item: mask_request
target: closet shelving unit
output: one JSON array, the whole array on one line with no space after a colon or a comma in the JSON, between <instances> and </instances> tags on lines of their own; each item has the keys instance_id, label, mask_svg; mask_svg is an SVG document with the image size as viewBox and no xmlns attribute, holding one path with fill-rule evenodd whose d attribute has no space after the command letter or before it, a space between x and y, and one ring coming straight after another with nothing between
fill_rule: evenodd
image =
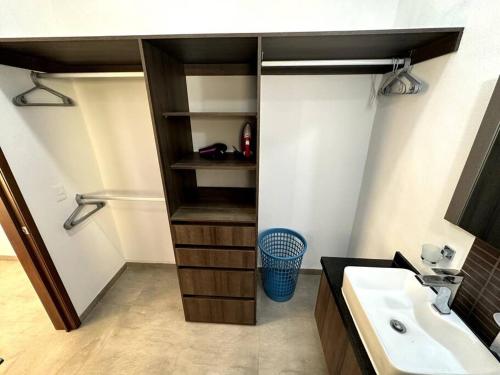
<instances>
[{"instance_id":1,"label":"closet shelving unit","mask_svg":"<svg viewBox=\"0 0 500 375\"><path fill-rule=\"evenodd\" d=\"M107 72L144 72L166 200L186 321L193 321L248 324L256 324L256 286L257 260L256 243L258 219L259 156L254 162L238 160L231 155L223 160L212 161L201 159L193 146L191 119L241 119L241 123L254 121L257 132L257 157L260 122L260 83L262 74L377 74L389 72L394 67L379 59L410 58L413 64L456 51L460 42L463 28L422 29L296 33L283 33L96 37L0 39L0 64L4 64L49 73L76 73ZM257 108L252 112L204 112L190 111L187 90L186 77L191 75L202 76L220 76L243 75L255 77ZM199 170L215 170L242 171L254 174L255 187L198 187L197 174ZM310 66L291 65L276 66L262 65L262 61L354 60L354 63ZM211 131L209 123L205 131Z\"/></svg>"},{"instance_id":2,"label":"closet shelving unit","mask_svg":"<svg viewBox=\"0 0 500 375\"><path fill-rule=\"evenodd\" d=\"M156 139L166 187L169 212L185 316L187 320L232 323L255 324L256 310L256 251L257 205L256 188L199 186L197 170L257 171L259 162L239 160L229 153L224 160L203 160L193 147L191 119L215 119L236 118L234 132L238 135L245 121L251 121L258 127L258 112L191 112L187 93L186 74L186 64L193 64L199 68L206 67L207 74L211 74L213 64L218 65L217 75L233 75L240 67L257 82L258 37L214 37L205 40L193 38L142 41L141 48L152 113L155 123ZM204 130L209 132L211 128L209 123Z\"/></svg>"}]
</instances>

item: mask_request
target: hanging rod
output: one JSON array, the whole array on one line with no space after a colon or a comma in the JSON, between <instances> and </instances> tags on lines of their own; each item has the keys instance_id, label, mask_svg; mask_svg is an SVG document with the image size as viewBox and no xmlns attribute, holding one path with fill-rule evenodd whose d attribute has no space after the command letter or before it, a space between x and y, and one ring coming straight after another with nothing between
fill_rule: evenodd
<instances>
[{"instance_id":1,"label":"hanging rod","mask_svg":"<svg viewBox=\"0 0 500 375\"><path fill-rule=\"evenodd\" d=\"M87 72L65 73L45 73L39 72L35 74L37 78L54 78L58 79L67 78L125 78L139 78L144 77L144 72Z\"/></svg>"},{"instance_id":2,"label":"hanging rod","mask_svg":"<svg viewBox=\"0 0 500 375\"><path fill-rule=\"evenodd\" d=\"M401 58L391 59L353 59L347 60L343 59L333 60L299 60L293 61L289 60L285 61L262 61L262 67L298 67L343 66L361 66L404 65L405 59ZM36 78L53 78L57 79L72 78L78 79L93 78L140 78L144 77L144 72L85 72L63 73L50 73L36 72Z\"/></svg>"},{"instance_id":3,"label":"hanging rod","mask_svg":"<svg viewBox=\"0 0 500 375\"><path fill-rule=\"evenodd\" d=\"M85 194L79 195L79 196L82 201L94 200L103 201L108 201L112 200L119 201L138 201L159 202L165 202L165 197L157 197L135 196L111 195L106 194L106 195Z\"/></svg>"},{"instance_id":4,"label":"hanging rod","mask_svg":"<svg viewBox=\"0 0 500 375\"><path fill-rule=\"evenodd\" d=\"M77 226L105 206L105 201L115 200L116 201L135 201L158 202L165 202L165 198L161 197L130 196L116 195L112 195L108 194L104 195L94 194L76 194L75 199L78 207L73 211L69 217L64 223L63 227L67 230L69 230ZM85 214L80 216L80 214L86 206L95 206L95 208Z\"/></svg>"},{"instance_id":5,"label":"hanging rod","mask_svg":"<svg viewBox=\"0 0 500 375\"><path fill-rule=\"evenodd\" d=\"M291 61L293 60L279 61L262 61L262 67L305 67L328 66L366 66L395 65L397 66L402 65L406 62L404 58L389 58L387 59L365 59L335 60L299 60Z\"/></svg>"}]
</instances>

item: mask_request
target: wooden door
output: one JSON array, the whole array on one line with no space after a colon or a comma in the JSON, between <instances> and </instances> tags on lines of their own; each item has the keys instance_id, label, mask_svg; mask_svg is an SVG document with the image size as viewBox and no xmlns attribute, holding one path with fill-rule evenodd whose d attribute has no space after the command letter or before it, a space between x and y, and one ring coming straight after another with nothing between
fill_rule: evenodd
<instances>
[{"instance_id":1,"label":"wooden door","mask_svg":"<svg viewBox=\"0 0 500 375\"><path fill-rule=\"evenodd\" d=\"M69 331L78 328L81 323L67 292L51 259L47 249L25 202L4 155L0 148L0 222L18 258L56 329Z\"/></svg>"}]
</instances>

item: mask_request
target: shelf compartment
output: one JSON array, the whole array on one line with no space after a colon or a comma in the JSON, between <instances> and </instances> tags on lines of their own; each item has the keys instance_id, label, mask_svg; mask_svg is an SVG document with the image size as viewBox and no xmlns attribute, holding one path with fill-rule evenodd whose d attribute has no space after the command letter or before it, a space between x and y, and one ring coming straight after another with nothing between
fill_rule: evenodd
<instances>
[{"instance_id":1,"label":"shelf compartment","mask_svg":"<svg viewBox=\"0 0 500 375\"><path fill-rule=\"evenodd\" d=\"M247 117L254 117L258 116L256 112L164 112L163 115L165 117L180 117L203 118L216 118Z\"/></svg>"},{"instance_id":2,"label":"shelf compartment","mask_svg":"<svg viewBox=\"0 0 500 375\"><path fill-rule=\"evenodd\" d=\"M206 207L184 206L180 206L174 213L171 218L172 221L179 222L227 222L250 223L256 223L256 212L255 208L247 207Z\"/></svg>"},{"instance_id":3,"label":"shelf compartment","mask_svg":"<svg viewBox=\"0 0 500 375\"><path fill-rule=\"evenodd\" d=\"M231 223L253 224L256 223L256 210L255 197L256 193L255 188L232 188L210 187L199 187L188 192L179 206L173 213L171 217L172 222L180 223L184 222Z\"/></svg>"},{"instance_id":4,"label":"shelf compartment","mask_svg":"<svg viewBox=\"0 0 500 375\"><path fill-rule=\"evenodd\" d=\"M211 160L202 158L197 151L194 153L190 154L172 164L170 168L177 170L185 170L208 169L233 170L256 170L256 165L255 161L240 160L232 153L227 153L225 158L221 160Z\"/></svg>"}]
</instances>

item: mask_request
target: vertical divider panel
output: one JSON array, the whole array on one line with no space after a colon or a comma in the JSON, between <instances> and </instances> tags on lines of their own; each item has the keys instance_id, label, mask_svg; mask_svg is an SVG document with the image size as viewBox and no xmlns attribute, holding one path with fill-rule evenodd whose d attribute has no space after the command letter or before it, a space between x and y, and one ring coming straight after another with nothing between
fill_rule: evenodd
<instances>
[{"instance_id":1,"label":"vertical divider panel","mask_svg":"<svg viewBox=\"0 0 500 375\"><path fill-rule=\"evenodd\" d=\"M189 111L188 97L185 72L183 63L170 56L152 42L145 40L139 40L140 48L148 95L162 177L167 203L167 208L169 212L169 218L173 214L185 199L184 195L196 188L196 176L194 171L185 172L182 176L171 169L171 165L177 160L181 159L184 155L193 151L190 117L164 117L163 113L173 111Z\"/></svg>"},{"instance_id":2,"label":"vertical divider panel","mask_svg":"<svg viewBox=\"0 0 500 375\"><path fill-rule=\"evenodd\" d=\"M256 75L256 83L257 87L256 94L257 95L256 102L256 109L257 113L256 122L256 154L256 194L256 224L255 222L256 230L256 239L258 242L259 225L258 227L259 209L259 181L260 147L260 115L261 87L262 46L262 39L259 35L257 45L257 58L256 62L257 66ZM259 252L258 245L256 242L255 261L255 267L257 271L258 259L258 254ZM257 296L257 285L258 279L257 272L255 272L255 281L254 285L255 289L255 296ZM255 320L257 316L257 304L255 304Z\"/></svg>"},{"instance_id":3,"label":"vertical divider panel","mask_svg":"<svg viewBox=\"0 0 500 375\"><path fill-rule=\"evenodd\" d=\"M172 170L171 164L193 150L190 118L164 118L163 113L171 111L189 111L186 77L183 64L177 61L151 42L146 40L139 40L139 45L150 109L158 157L166 202L169 223L174 249L176 242L171 220L172 215L179 207L184 199L185 191L196 187L196 178L195 171L187 171L182 175ZM185 302L182 297L183 310L186 319L187 319Z\"/></svg>"}]
</instances>

